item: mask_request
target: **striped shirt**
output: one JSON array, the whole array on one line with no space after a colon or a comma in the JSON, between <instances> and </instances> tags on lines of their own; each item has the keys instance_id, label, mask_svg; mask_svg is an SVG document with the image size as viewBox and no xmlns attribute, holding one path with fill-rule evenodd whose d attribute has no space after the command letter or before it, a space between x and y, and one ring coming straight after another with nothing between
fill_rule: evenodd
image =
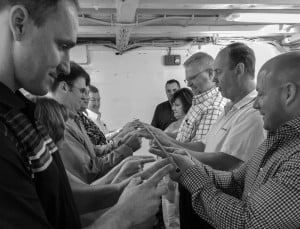
<instances>
[{"instance_id":1,"label":"striped shirt","mask_svg":"<svg viewBox=\"0 0 300 229\"><path fill-rule=\"evenodd\" d=\"M259 228L288 229L300 228L300 123L300 117L288 122L280 127L273 133L268 133L268 137L261 145L251 159L240 168L232 172L226 172L216 171L206 166L194 166L186 170L180 178L180 182L188 189L192 196L193 208L200 217L206 220L215 227L221 229L238 229L242 228L255 229Z\"/></svg>"},{"instance_id":2,"label":"striped shirt","mask_svg":"<svg viewBox=\"0 0 300 229\"><path fill-rule=\"evenodd\" d=\"M203 141L204 138L212 125L223 111L223 108L227 100L223 98L221 94L216 87L215 87L199 95L193 97L192 105L185 117L179 129L179 132L177 136L176 140L182 142L198 142Z\"/></svg>"}]
</instances>

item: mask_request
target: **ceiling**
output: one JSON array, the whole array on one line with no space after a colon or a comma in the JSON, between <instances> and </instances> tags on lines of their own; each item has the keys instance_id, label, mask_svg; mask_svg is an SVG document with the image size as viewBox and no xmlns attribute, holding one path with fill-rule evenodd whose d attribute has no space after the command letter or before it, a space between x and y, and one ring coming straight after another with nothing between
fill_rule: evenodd
<instances>
[{"instance_id":1,"label":"ceiling","mask_svg":"<svg viewBox=\"0 0 300 229\"><path fill-rule=\"evenodd\" d=\"M128 50L144 46L176 47L191 44L199 45L207 43L217 43L240 39L263 40L278 46L297 49L300 47L300 20L296 21L280 21L280 23L265 19L259 22L242 22L230 21L226 18L233 13L284 13L291 14L295 16L300 15L300 0L190 0L80 0L81 9L79 13L79 19L80 25L78 43L95 43L104 45L115 49L122 53Z\"/></svg>"}]
</instances>

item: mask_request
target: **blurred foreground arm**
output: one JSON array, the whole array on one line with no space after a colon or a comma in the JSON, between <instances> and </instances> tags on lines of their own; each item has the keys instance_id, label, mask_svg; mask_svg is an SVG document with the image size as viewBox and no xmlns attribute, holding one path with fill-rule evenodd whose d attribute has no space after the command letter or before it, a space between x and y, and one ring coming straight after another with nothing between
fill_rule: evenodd
<instances>
[{"instance_id":1,"label":"blurred foreground arm","mask_svg":"<svg viewBox=\"0 0 300 229\"><path fill-rule=\"evenodd\" d=\"M170 170L172 170L172 166L168 164L168 160L163 160L156 163L137 177L133 178L120 197L116 205L108 211L92 225L88 228L109 229L129 229L150 219L155 215L159 208L160 201L160 197L167 192L167 187L164 185L158 185L162 178L169 173Z\"/></svg>"}]
</instances>

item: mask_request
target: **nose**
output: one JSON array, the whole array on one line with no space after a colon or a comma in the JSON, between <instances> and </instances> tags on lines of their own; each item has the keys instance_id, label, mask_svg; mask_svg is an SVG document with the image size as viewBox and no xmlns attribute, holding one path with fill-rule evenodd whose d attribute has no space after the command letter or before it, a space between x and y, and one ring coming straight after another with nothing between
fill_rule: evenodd
<instances>
[{"instance_id":1,"label":"nose","mask_svg":"<svg viewBox=\"0 0 300 229\"><path fill-rule=\"evenodd\" d=\"M62 60L59 66L58 67L58 73L62 73L68 75L70 72L70 63L69 52L66 52L63 56Z\"/></svg>"},{"instance_id":2,"label":"nose","mask_svg":"<svg viewBox=\"0 0 300 229\"><path fill-rule=\"evenodd\" d=\"M260 108L258 100L258 98L257 96L253 104L253 108L259 110Z\"/></svg>"},{"instance_id":3,"label":"nose","mask_svg":"<svg viewBox=\"0 0 300 229\"><path fill-rule=\"evenodd\" d=\"M214 74L213 78L213 82L217 84L219 83L217 82L219 82L216 74Z\"/></svg>"}]
</instances>

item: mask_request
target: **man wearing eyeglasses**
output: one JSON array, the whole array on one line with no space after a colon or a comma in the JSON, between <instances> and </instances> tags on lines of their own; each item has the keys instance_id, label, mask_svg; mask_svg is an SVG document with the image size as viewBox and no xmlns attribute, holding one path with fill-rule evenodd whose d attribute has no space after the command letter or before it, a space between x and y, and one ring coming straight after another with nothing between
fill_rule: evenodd
<instances>
[{"instance_id":1,"label":"man wearing eyeglasses","mask_svg":"<svg viewBox=\"0 0 300 229\"><path fill-rule=\"evenodd\" d=\"M253 108L254 101L257 95L255 88L255 56L253 50L243 43L232 43L220 51L214 62L214 82L224 97L231 100L226 105L223 112L207 134L203 143L199 142L200 146L202 143L202 149L197 151L189 151L189 154L203 163L211 166L215 169L222 170L230 170L239 166L250 158L265 138L263 127L263 121L260 116L258 111ZM195 213L192 209L191 197L185 188L181 188L180 196L181 216L180 220L183 228L195 228L201 226L201 228L211 228L203 226L204 222Z\"/></svg>"},{"instance_id":2,"label":"man wearing eyeglasses","mask_svg":"<svg viewBox=\"0 0 300 229\"><path fill-rule=\"evenodd\" d=\"M67 107L70 113L70 117L66 124L65 141L61 148L61 156L65 166L68 171L85 183L91 183L104 175L112 168L126 157L131 155L140 146L140 142L137 136L133 135L128 137L122 144L112 148L110 153L100 157L97 156L97 146L94 145L90 139L78 113L82 106L82 99L89 95L88 86L90 83L90 78L84 69L74 62L71 62L70 70L70 74L62 74L58 75L50 89L53 98Z\"/></svg>"},{"instance_id":3,"label":"man wearing eyeglasses","mask_svg":"<svg viewBox=\"0 0 300 229\"><path fill-rule=\"evenodd\" d=\"M211 126L216 120L222 112L226 101L216 87L213 81L213 59L210 55L200 52L193 55L184 63L186 78L185 82L187 83L187 86L191 88L194 94L192 106L185 117L180 127L176 140L180 142L184 142L195 143L202 141L206 135L209 130ZM197 144L195 144L195 148L197 148Z\"/></svg>"}]
</instances>

